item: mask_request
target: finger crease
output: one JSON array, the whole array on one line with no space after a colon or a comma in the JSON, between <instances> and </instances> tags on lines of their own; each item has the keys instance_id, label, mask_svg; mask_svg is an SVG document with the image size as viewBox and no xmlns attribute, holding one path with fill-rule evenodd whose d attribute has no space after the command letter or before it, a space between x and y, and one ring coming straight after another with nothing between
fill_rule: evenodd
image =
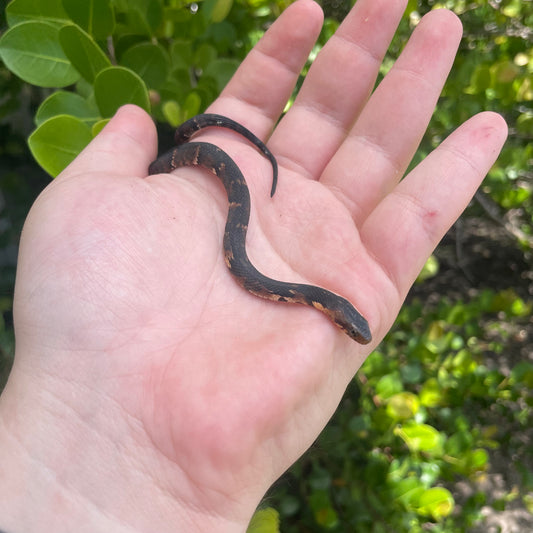
<instances>
[{"instance_id":1,"label":"finger crease","mask_svg":"<svg viewBox=\"0 0 533 533\"><path fill-rule=\"evenodd\" d=\"M390 152L388 151L381 145L368 136L354 134L351 138L356 142L370 149L370 150L389 163L395 175L397 176L402 174L403 170L399 164L392 156Z\"/></svg>"},{"instance_id":2,"label":"finger crease","mask_svg":"<svg viewBox=\"0 0 533 533\"><path fill-rule=\"evenodd\" d=\"M456 146L451 144L444 143L440 145L439 150L443 150L452 155L454 159L460 159L462 163L466 163L476 174L480 174L481 172L480 168L472 162L471 158Z\"/></svg>"},{"instance_id":3,"label":"finger crease","mask_svg":"<svg viewBox=\"0 0 533 533\"><path fill-rule=\"evenodd\" d=\"M331 37L329 42L336 41L340 41L340 44L348 47L349 48L354 49L359 53L370 59L374 63L380 65L382 60L381 55L373 53L372 49L366 47L361 43L355 40L343 35L336 33Z\"/></svg>"},{"instance_id":4,"label":"finger crease","mask_svg":"<svg viewBox=\"0 0 533 533\"><path fill-rule=\"evenodd\" d=\"M316 176L307 169L303 164L299 163L294 159L290 157L277 154L276 157L279 167L283 167L284 169L301 175L307 179L316 180Z\"/></svg>"},{"instance_id":5,"label":"finger crease","mask_svg":"<svg viewBox=\"0 0 533 533\"><path fill-rule=\"evenodd\" d=\"M425 85L431 88L436 88L437 84L431 82L429 78L422 73L415 70L395 65L389 72L387 77L392 76L399 74L404 75L411 80L413 80L416 82L421 82ZM417 92L419 89L417 86Z\"/></svg>"},{"instance_id":6,"label":"finger crease","mask_svg":"<svg viewBox=\"0 0 533 533\"><path fill-rule=\"evenodd\" d=\"M343 137L347 136L348 130L343 123L342 117L337 118L334 114L336 113L336 109L334 107L326 105L319 105L319 103L314 101L307 101L299 104L299 108L300 107L312 114L317 114L328 123L332 125L335 129L339 130Z\"/></svg>"},{"instance_id":7,"label":"finger crease","mask_svg":"<svg viewBox=\"0 0 533 533\"><path fill-rule=\"evenodd\" d=\"M435 230L430 229L436 227L435 218L439 214L438 210L430 208L416 197L403 191L395 190L393 193L400 201L406 210L407 210L415 216L416 220L420 222L423 230L430 242L434 242Z\"/></svg>"},{"instance_id":8,"label":"finger crease","mask_svg":"<svg viewBox=\"0 0 533 533\"><path fill-rule=\"evenodd\" d=\"M279 59L274 55L262 50L258 49L253 49L250 54L256 53L260 55L264 58L268 60L272 61L277 65L281 67L292 75L297 75L301 72L301 68L294 68L289 65L283 61Z\"/></svg>"},{"instance_id":9,"label":"finger crease","mask_svg":"<svg viewBox=\"0 0 533 533\"><path fill-rule=\"evenodd\" d=\"M228 106L228 108L232 108L237 107L233 104L238 104L237 108L240 107L244 104L245 109L243 115L249 114L250 116L254 115L258 115L264 118L266 123L272 125L272 117L260 105L256 104L245 96L241 95L233 95L233 94L225 96L223 94L218 97L217 102L232 102ZM271 126L270 128L266 136L270 136L271 130ZM258 132L253 132L260 138L264 137L256 133ZM221 104L221 108L226 107Z\"/></svg>"}]
</instances>

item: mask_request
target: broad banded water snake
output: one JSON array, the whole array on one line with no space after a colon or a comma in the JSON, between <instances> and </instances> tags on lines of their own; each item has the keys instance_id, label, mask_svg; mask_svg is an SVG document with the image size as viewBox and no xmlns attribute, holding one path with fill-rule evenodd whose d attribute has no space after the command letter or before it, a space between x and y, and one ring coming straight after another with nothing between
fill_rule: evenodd
<instances>
[{"instance_id":1,"label":"broad banded water snake","mask_svg":"<svg viewBox=\"0 0 533 533\"><path fill-rule=\"evenodd\" d=\"M269 278L257 270L249 260L246 250L246 237L250 213L250 194L244 177L237 165L228 154L213 144L202 142L188 142L194 133L204 128L216 126L230 129L240 134L256 146L271 162L273 169L273 177L271 196L275 193L277 181L278 169L276 159L262 141L242 125L224 116L212 114L201 114L185 122L176 130L175 139L176 146L150 164L149 174L168 173L177 168L185 166L198 166L209 170L221 180L226 190L229 206L223 242L225 262L230 271L242 287L253 294L262 298L283 302L296 303L312 306L327 315L339 328L356 341L363 344L369 343L372 337L367 321L348 300L332 292L317 286L279 281Z\"/></svg>"}]
</instances>

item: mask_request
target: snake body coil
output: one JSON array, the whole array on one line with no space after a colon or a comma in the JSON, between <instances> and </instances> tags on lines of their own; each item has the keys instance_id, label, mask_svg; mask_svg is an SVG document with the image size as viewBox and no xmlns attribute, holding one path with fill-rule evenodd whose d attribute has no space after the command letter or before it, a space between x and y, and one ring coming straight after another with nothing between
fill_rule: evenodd
<instances>
[{"instance_id":1,"label":"snake body coil","mask_svg":"<svg viewBox=\"0 0 533 533\"><path fill-rule=\"evenodd\" d=\"M254 267L247 256L246 247L246 236L250 212L250 197L248 188L242 172L228 154L213 144L188 141L193 134L203 128L213 126L224 127L238 132L260 149L273 165L273 180L271 196L275 193L277 178L277 162L264 143L240 124L220 115L204 114L193 118L181 125L176 132L175 140L178 145L151 163L148 174L167 173L181 166L198 166L209 170L221 180L226 190L229 206L223 244L225 261L230 271L243 288L255 295L266 299L312 306L325 314L348 335L357 342L365 344L371 341L371 335L368 323L349 301L325 289L312 285L283 282L266 277Z\"/></svg>"}]
</instances>

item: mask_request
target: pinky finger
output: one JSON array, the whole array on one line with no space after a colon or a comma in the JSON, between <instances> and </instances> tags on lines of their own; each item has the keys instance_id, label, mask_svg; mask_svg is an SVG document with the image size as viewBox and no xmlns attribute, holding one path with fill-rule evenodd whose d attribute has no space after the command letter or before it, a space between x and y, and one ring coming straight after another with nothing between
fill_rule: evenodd
<instances>
[{"instance_id":1,"label":"pinky finger","mask_svg":"<svg viewBox=\"0 0 533 533\"><path fill-rule=\"evenodd\" d=\"M367 248L393 283L399 296L402 300L430 254L444 235L468 204L483 179L498 156L507 135L507 127L502 117L495 113L483 112L470 119L455 131L408 175L381 202L367 219L361 229L361 236Z\"/></svg>"}]
</instances>

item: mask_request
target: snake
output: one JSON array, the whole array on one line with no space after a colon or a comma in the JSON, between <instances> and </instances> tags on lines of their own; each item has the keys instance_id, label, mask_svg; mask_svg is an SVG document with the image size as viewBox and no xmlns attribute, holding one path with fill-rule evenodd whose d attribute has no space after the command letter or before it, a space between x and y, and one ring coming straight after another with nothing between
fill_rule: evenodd
<instances>
[{"instance_id":1,"label":"snake","mask_svg":"<svg viewBox=\"0 0 533 533\"><path fill-rule=\"evenodd\" d=\"M275 157L262 141L241 124L225 116L210 113L198 115L188 120L178 127L174 136L175 146L151 163L148 171L150 175L170 172L180 167L190 166L205 168L220 179L226 191L229 205L223 240L224 259L229 271L243 288L254 295L268 300L308 305L322 312L337 326L352 339L361 344L368 344L372 339L368 322L348 300L326 289L313 285L280 281L267 277L256 269L248 258L246 247L246 239L251 207L249 190L245 179L239 167L228 154L214 144L190 141L191 137L197 132L208 127L220 127L235 131L257 147L271 163L273 170L273 178L270 196L275 194L278 176L278 166Z\"/></svg>"}]
</instances>

